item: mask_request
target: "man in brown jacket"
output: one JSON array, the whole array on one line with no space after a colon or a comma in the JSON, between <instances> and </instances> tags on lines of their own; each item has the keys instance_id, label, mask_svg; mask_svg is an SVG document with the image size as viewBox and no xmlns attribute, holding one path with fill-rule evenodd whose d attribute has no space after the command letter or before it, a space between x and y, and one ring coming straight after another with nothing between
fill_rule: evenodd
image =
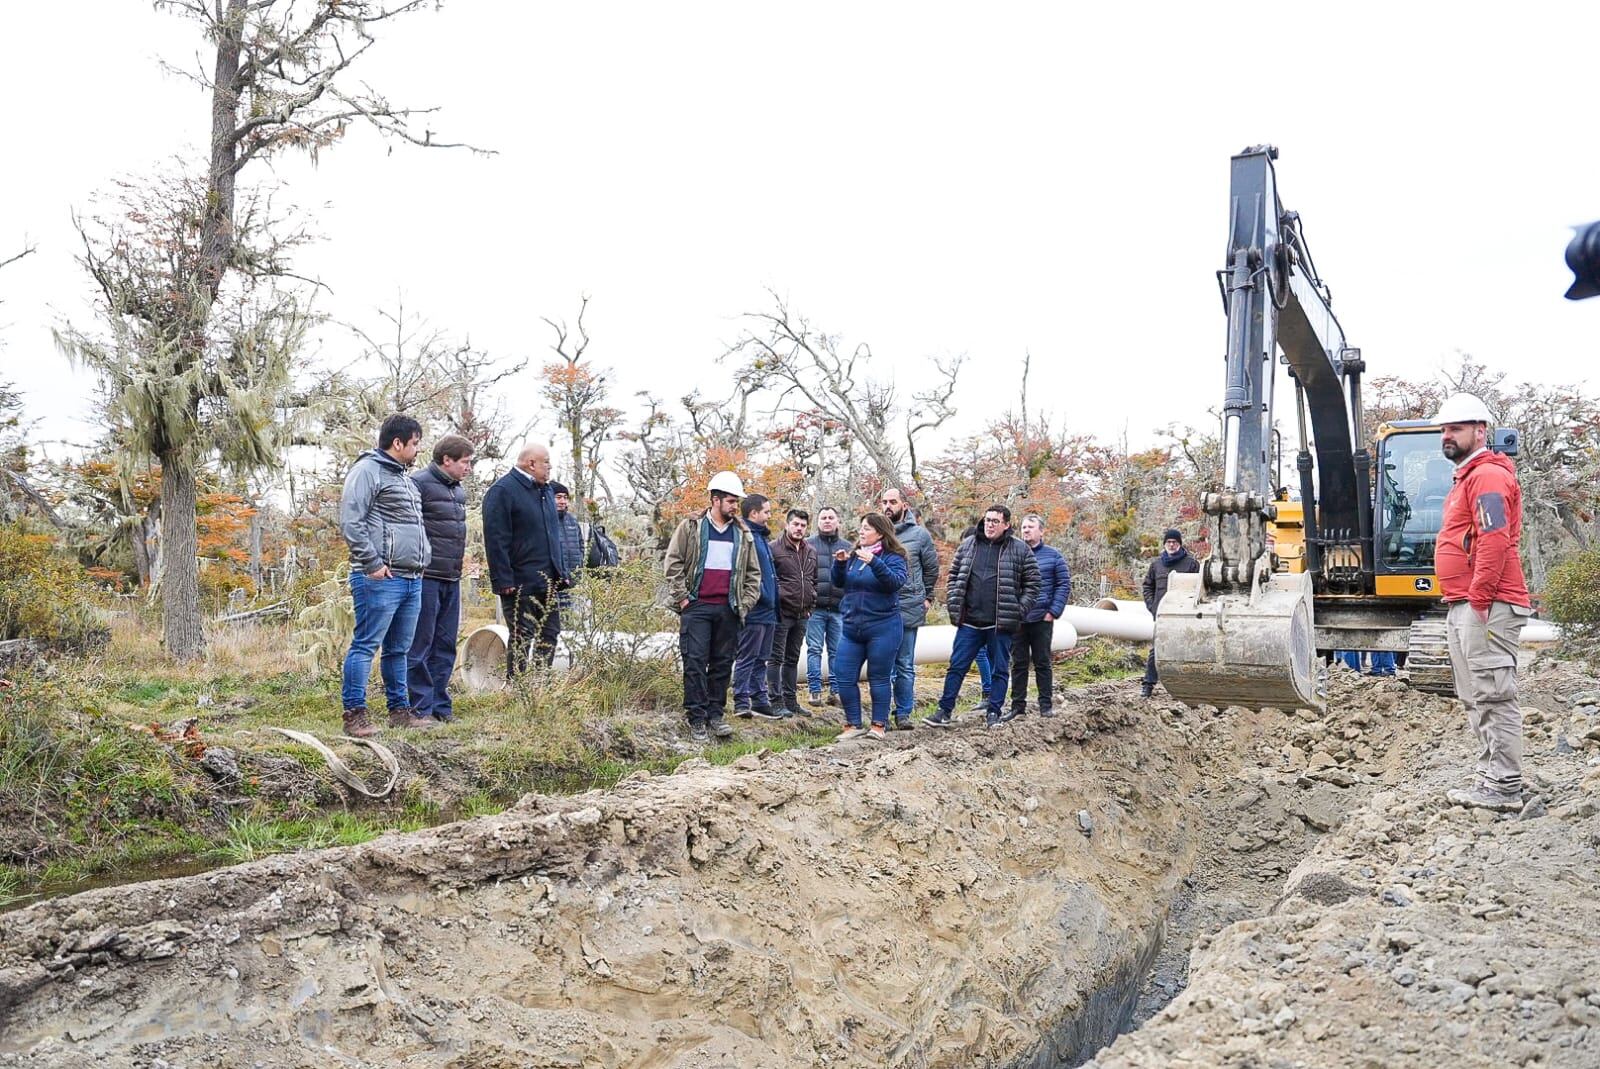
<instances>
[{"instance_id":1,"label":"man in brown jacket","mask_svg":"<svg viewBox=\"0 0 1600 1069\"><path fill-rule=\"evenodd\" d=\"M817 557L815 548L807 541L809 514L802 509L790 509L787 513L785 528L772 544L772 556L778 584L778 617L769 669L768 689L776 712L785 718L809 716L797 700L798 664L809 616L817 602Z\"/></svg>"},{"instance_id":2,"label":"man in brown jacket","mask_svg":"<svg viewBox=\"0 0 1600 1069\"><path fill-rule=\"evenodd\" d=\"M742 619L761 597L762 572L749 529L738 518L740 500L745 496L741 479L731 470L714 474L708 485L710 505L704 512L681 522L670 539L664 565L671 607L680 614L680 651L683 669L685 713L693 740L706 741L709 732L720 738L734 733L723 717Z\"/></svg>"}]
</instances>

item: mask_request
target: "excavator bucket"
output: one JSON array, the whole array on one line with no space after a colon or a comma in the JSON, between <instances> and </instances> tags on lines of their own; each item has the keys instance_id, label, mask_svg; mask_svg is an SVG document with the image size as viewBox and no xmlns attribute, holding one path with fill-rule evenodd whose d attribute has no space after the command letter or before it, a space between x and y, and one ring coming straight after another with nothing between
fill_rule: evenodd
<instances>
[{"instance_id":1,"label":"excavator bucket","mask_svg":"<svg viewBox=\"0 0 1600 1069\"><path fill-rule=\"evenodd\" d=\"M1160 683L1175 697L1189 705L1238 706L1254 709L1324 708L1325 696L1319 692L1315 664L1312 581L1310 574L1270 573L1255 592L1217 594L1204 591L1201 574L1170 574L1168 590L1157 610L1154 644Z\"/></svg>"}]
</instances>

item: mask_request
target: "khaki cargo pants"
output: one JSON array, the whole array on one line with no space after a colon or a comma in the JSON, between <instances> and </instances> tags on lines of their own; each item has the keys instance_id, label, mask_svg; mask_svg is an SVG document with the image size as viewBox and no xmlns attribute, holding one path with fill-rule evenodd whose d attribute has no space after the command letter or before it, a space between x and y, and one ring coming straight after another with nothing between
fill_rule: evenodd
<instances>
[{"instance_id":1,"label":"khaki cargo pants","mask_svg":"<svg viewBox=\"0 0 1600 1069\"><path fill-rule=\"evenodd\" d=\"M1449 605L1447 621L1449 651L1457 694L1465 705L1470 727L1481 745L1476 767L1480 786L1503 793L1520 794L1522 787L1522 715L1517 702L1516 666L1522 628L1532 610L1498 601L1492 603L1486 621L1480 620L1468 601L1458 601Z\"/></svg>"}]
</instances>

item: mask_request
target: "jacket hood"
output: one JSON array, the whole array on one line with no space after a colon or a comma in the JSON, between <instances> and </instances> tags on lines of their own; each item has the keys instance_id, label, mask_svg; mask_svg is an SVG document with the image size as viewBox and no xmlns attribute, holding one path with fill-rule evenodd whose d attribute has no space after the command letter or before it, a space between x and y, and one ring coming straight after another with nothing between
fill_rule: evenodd
<instances>
[{"instance_id":1,"label":"jacket hood","mask_svg":"<svg viewBox=\"0 0 1600 1069\"><path fill-rule=\"evenodd\" d=\"M377 449L369 449L360 456L373 458L379 463L396 471L404 472L407 468L383 450Z\"/></svg>"},{"instance_id":2,"label":"jacket hood","mask_svg":"<svg viewBox=\"0 0 1600 1069\"><path fill-rule=\"evenodd\" d=\"M1501 468L1509 474L1514 476L1516 470L1514 462L1506 455L1486 449L1456 469L1454 475L1454 481L1458 482L1472 470L1481 465L1493 465Z\"/></svg>"}]
</instances>

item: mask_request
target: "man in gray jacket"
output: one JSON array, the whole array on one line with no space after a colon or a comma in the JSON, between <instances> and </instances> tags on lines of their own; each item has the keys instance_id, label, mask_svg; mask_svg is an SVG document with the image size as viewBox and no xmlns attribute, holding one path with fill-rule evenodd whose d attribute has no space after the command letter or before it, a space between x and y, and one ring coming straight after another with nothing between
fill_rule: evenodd
<instances>
[{"instance_id":1,"label":"man in gray jacket","mask_svg":"<svg viewBox=\"0 0 1600 1069\"><path fill-rule=\"evenodd\" d=\"M342 699L345 734L363 737L375 734L366 710L366 692L373 656L382 644L381 669L391 727L428 727L435 722L429 717L416 716L408 698L407 659L421 607L422 572L431 561L431 548L425 532L419 491L406 472L417 456L422 426L410 416L396 414L385 419L378 436L378 448L361 454L347 475L341 499L340 527L350 552L352 593L356 620L351 645L343 666Z\"/></svg>"},{"instance_id":2,"label":"man in gray jacket","mask_svg":"<svg viewBox=\"0 0 1600 1069\"><path fill-rule=\"evenodd\" d=\"M930 534L917 521L909 506L905 492L892 486L881 494L879 503L895 528L896 534L907 553L908 579L899 592L899 608L903 627L902 636L893 671L893 697L894 729L909 730L913 727L911 716L915 698L915 646L918 629L925 624L940 570L939 556Z\"/></svg>"}]
</instances>

